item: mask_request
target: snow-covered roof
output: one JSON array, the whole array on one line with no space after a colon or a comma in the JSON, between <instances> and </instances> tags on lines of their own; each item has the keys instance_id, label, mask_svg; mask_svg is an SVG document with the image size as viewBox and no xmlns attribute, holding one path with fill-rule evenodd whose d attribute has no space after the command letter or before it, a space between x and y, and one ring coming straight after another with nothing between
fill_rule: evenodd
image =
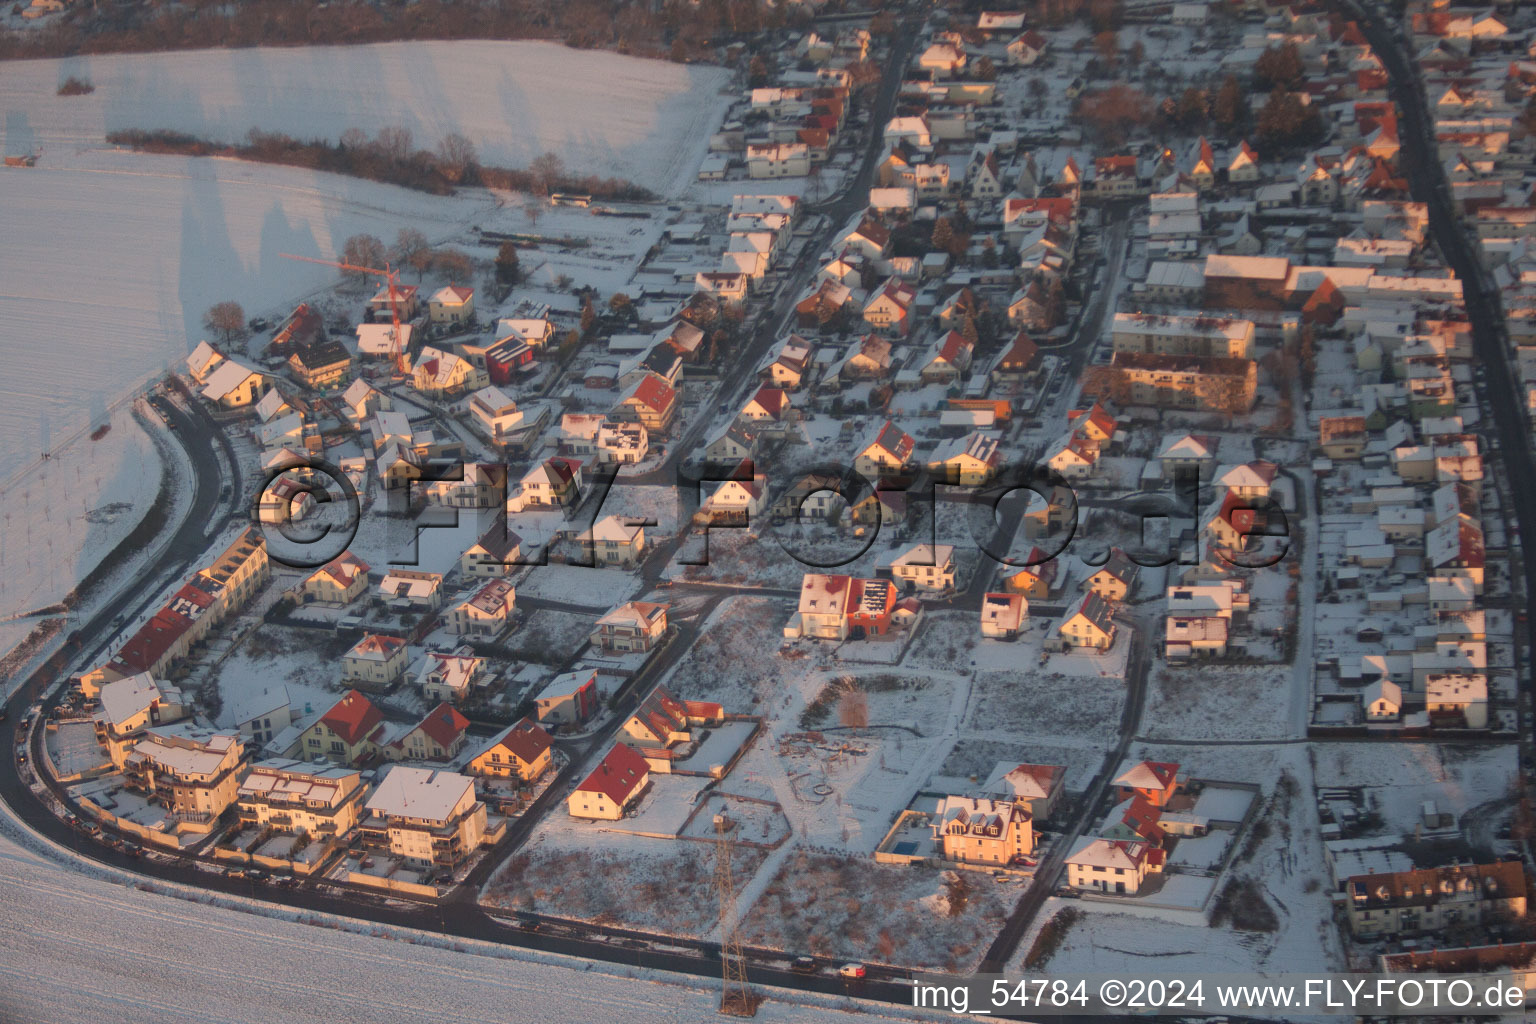
<instances>
[{"instance_id":1,"label":"snow-covered roof","mask_svg":"<svg viewBox=\"0 0 1536 1024\"><path fill-rule=\"evenodd\" d=\"M366 809L390 817L405 817L439 821L448 819L468 791L472 791L474 783L472 778L449 771L425 769L395 764L388 771L366 802Z\"/></svg>"}]
</instances>

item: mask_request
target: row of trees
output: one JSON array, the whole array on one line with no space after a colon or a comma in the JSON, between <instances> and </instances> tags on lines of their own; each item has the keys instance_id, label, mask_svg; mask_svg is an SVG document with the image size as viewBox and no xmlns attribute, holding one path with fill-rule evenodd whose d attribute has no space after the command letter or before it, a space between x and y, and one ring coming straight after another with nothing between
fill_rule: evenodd
<instances>
[{"instance_id":1,"label":"row of trees","mask_svg":"<svg viewBox=\"0 0 1536 1024\"><path fill-rule=\"evenodd\" d=\"M434 149L417 148L412 131L399 125L383 128L372 138L360 129L348 129L336 143L319 140L301 141L284 134L251 129L242 145L223 145L183 133L168 131L121 130L108 133L107 141L145 152L233 156L250 160L349 175L441 195L450 194L459 186L483 186L547 196L556 191L577 191L603 198L626 200L649 200L654 194L623 179L568 174L559 156L549 152L535 158L526 170L482 165L473 142L456 131L441 138Z\"/></svg>"},{"instance_id":2,"label":"row of trees","mask_svg":"<svg viewBox=\"0 0 1536 1024\"><path fill-rule=\"evenodd\" d=\"M703 4L674 0L654 5L622 0L503 0L494 4L469 4L443 0L380 4L359 0L343 0L318 6L310 0L250 0L237 4L190 0L184 3L116 5L105 18L94 4L77 5L50 25L0 33L0 59L61 56L77 54L270 45L354 44L403 40L496 39L547 39L582 48L611 48L636 55L687 60L713 57L713 45L728 35L739 37L767 30L809 27L810 13L800 5L734 0Z\"/></svg>"}]
</instances>

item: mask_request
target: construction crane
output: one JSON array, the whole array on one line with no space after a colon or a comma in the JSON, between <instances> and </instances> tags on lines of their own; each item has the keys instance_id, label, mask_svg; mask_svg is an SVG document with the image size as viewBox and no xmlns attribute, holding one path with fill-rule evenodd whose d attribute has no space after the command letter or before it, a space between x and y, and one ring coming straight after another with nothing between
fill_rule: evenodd
<instances>
[{"instance_id":1,"label":"construction crane","mask_svg":"<svg viewBox=\"0 0 1536 1024\"><path fill-rule=\"evenodd\" d=\"M282 253L283 258L333 267L345 271L383 278L387 284L389 302L393 325L389 353L391 362L398 376L404 376L409 372L402 343L398 273L386 263L383 270L342 262Z\"/></svg>"},{"instance_id":2,"label":"construction crane","mask_svg":"<svg viewBox=\"0 0 1536 1024\"><path fill-rule=\"evenodd\" d=\"M760 1000L747 983L746 964L737 923L736 900L732 870L735 822L723 811L715 816L716 876L720 922L720 949L723 982L720 1007L720 1014L741 1017L753 1017Z\"/></svg>"}]
</instances>

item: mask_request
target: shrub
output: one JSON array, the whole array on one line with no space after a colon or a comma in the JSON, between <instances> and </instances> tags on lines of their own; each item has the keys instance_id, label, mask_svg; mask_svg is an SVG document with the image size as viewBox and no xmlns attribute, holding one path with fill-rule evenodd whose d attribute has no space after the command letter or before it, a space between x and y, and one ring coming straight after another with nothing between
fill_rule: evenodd
<instances>
[{"instance_id":1,"label":"shrub","mask_svg":"<svg viewBox=\"0 0 1536 1024\"><path fill-rule=\"evenodd\" d=\"M76 96L89 94L94 92L94 85L89 81L72 75L65 79L59 86L57 90L57 96Z\"/></svg>"}]
</instances>

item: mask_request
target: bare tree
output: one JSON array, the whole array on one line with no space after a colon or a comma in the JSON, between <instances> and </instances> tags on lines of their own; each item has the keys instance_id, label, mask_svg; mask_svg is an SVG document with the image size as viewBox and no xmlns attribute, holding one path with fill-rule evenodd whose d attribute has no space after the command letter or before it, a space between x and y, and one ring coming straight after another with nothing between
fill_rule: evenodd
<instances>
[{"instance_id":1,"label":"bare tree","mask_svg":"<svg viewBox=\"0 0 1536 1024\"><path fill-rule=\"evenodd\" d=\"M204 326L211 331L219 332L225 343L246 337L247 331L244 311L238 303L226 300L216 304L207 311L204 318Z\"/></svg>"},{"instance_id":2,"label":"bare tree","mask_svg":"<svg viewBox=\"0 0 1536 1024\"><path fill-rule=\"evenodd\" d=\"M359 234L347 238L343 246L341 262L364 268L381 269L388 257L384 243L375 236L367 234ZM344 280L355 286L367 283L370 279L370 275L355 271L343 271Z\"/></svg>"},{"instance_id":3,"label":"bare tree","mask_svg":"<svg viewBox=\"0 0 1536 1024\"><path fill-rule=\"evenodd\" d=\"M445 176L454 184L462 183L473 179L474 173L478 168L478 156L474 145L467 137L455 131L444 137L439 144L437 152L440 166Z\"/></svg>"},{"instance_id":4,"label":"bare tree","mask_svg":"<svg viewBox=\"0 0 1536 1024\"><path fill-rule=\"evenodd\" d=\"M434 252L433 261L434 268L452 281L468 281L473 273L473 262L467 254L457 249L445 249Z\"/></svg>"},{"instance_id":5,"label":"bare tree","mask_svg":"<svg viewBox=\"0 0 1536 1024\"><path fill-rule=\"evenodd\" d=\"M523 212L531 226L536 226L543 212L543 206L538 200L530 199L523 204Z\"/></svg>"},{"instance_id":6,"label":"bare tree","mask_svg":"<svg viewBox=\"0 0 1536 1024\"><path fill-rule=\"evenodd\" d=\"M430 243L424 234L416 229L407 227L399 230L389 258L398 266L411 266L419 271L426 269L424 265L418 266L424 253L430 253Z\"/></svg>"},{"instance_id":7,"label":"bare tree","mask_svg":"<svg viewBox=\"0 0 1536 1024\"><path fill-rule=\"evenodd\" d=\"M412 154L414 145L412 132L408 128L401 126L390 126L380 130L377 135L377 144L380 151L387 158L396 161L402 161Z\"/></svg>"},{"instance_id":8,"label":"bare tree","mask_svg":"<svg viewBox=\"0 0 1536 1024\"><path fill-rule=\"evenodd\" d=\"M533 160L529 167L535 190L546 196L554 191L564 172L563 162L558 155L552 152L546 152Z\"/></svg>"}]
</instances>

